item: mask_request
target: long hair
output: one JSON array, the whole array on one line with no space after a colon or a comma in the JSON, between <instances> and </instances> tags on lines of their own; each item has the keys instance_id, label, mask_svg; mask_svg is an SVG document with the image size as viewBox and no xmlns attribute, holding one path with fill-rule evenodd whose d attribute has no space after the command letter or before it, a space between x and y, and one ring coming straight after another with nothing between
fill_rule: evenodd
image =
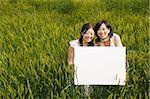
<instances>
[{"instance_id":1,"label":"long hair","mask_svg":"<svg viewBox=\"0 0 150 99\"><path fill-rule=\"evenodd\" d=\"M91 29L95 30L95 28L93 24L91 23L87 23L83 25L80 33L80 37L79 40L80 46L83 46L83 35L81 34L85 34L88 29L93 28ZM94 46L94 44L93 40L89 42L88 41L88 46Z\"/></svg>"},{"instance_id":2,"label":"long hair","mask_svg":"<svg viewBox=\"0 0 150 99\"><path fill-rule=\"evenodd\" d=\"M108 36L111 38L113 35L113 31L111 25L106 21L108 20L102 20L98 22L97 22L95 26L95 32L96 38L97 36L96 42L98 42L102 39L98 36L97 32L102 24L104 23L109 30L110 28L110 33L109 31Z\"/></svg>"}]
</instances>

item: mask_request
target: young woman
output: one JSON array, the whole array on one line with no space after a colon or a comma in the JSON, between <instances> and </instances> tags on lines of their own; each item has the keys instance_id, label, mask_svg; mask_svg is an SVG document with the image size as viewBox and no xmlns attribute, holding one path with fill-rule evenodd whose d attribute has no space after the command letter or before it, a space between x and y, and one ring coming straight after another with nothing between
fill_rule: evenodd
<instances>
[{"instance_id":1,"label":"young woman","mask_svg":"<svg viewBox=\"0 0 150 99\"><path fill-rule=\"evenodd\" d=\"M94 25L91 23L87 23L83 25L81 30L80 37L79 39L71 41L72 42L69 42L70 45L68 51L68 61L69 65L72 65L74 61L74 47L77 46L94 46L93 40L95 32L94 31Z\"/></svg>"},{"instance_id":2,"label":"young woman","mask_svg":"<svg viewBox=\"0 0 150 99\"><path fill-rule=\"evenodd\" d=\"M96 46L109 46L114 47L112 46L121 47L122 45L121 40L119 35L115 33L113 33L111 25L110 26L106 20L102 20L98 22L97 23L95 27L95 31L97 39L96 40Z\"/></svg>"}]
</instances>

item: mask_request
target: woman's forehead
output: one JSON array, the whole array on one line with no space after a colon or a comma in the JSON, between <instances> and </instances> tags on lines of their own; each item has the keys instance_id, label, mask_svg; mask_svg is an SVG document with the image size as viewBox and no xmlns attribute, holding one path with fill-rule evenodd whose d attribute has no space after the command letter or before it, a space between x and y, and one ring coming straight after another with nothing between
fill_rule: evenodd
<instances>
[{"instance_id":1,"label":"woman's forehead","mask_svg":"<svg viewBox=\"0 0 150 99\"><path fill-rule=\"evenodd\" d=\"M99 28L100 29L107 28L105 23L102 23Z\"/></svg>"},{"instance_id":2,"label":"woman's forehead","mask_svg":"<svg viewBox=\"0 0 150 99\"><path fill-rule=\"evenodd\" d=\"M100 27L106 27L106 24L104 23L102 23Z\"/></svg>"},{"instance_id":3,"label":"woman's forehead","mask_svg":"<svg viewBox=\"0 0 150 99\"><path fill-rule=\"evenodd\" d=\"M93 28L89 28L86 32L93 32L94 31Z\"/></svg>"}]
</instances>

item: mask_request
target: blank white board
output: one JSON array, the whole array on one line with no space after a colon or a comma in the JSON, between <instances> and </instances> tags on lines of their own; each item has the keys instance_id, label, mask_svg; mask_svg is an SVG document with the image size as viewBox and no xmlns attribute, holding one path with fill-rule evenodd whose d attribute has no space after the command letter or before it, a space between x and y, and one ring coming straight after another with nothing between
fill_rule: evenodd
<instances>
[{"instance_id":1,"label":"blank white board","mask_svg":"<svg viewBox=\"0 0 150 99\"><path fill-rule=\"evenodd\" d=\"M75 47L74 50L74 84L77 85L125 85L126 77L126 61L126 48L124 47Z\"/></svg>"}]
</instances>

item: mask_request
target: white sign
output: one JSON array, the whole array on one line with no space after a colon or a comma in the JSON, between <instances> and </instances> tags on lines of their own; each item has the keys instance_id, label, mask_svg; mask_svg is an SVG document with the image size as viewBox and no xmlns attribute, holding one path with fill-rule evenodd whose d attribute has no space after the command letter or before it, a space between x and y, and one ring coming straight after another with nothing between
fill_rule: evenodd
<instances>
[{"instance_id":1,"label":"white sign","mask_svg":"<svg viewBox=\"0 0 150 99\"><path fill-rule=\"evenodd\" d=\"M126 77L126 67L125 63L126 59L126 51L125 47L75 47L74 66L75 71L74 74L74 84L77 85L125 85Z\"/></svg>"}]
</instances>

